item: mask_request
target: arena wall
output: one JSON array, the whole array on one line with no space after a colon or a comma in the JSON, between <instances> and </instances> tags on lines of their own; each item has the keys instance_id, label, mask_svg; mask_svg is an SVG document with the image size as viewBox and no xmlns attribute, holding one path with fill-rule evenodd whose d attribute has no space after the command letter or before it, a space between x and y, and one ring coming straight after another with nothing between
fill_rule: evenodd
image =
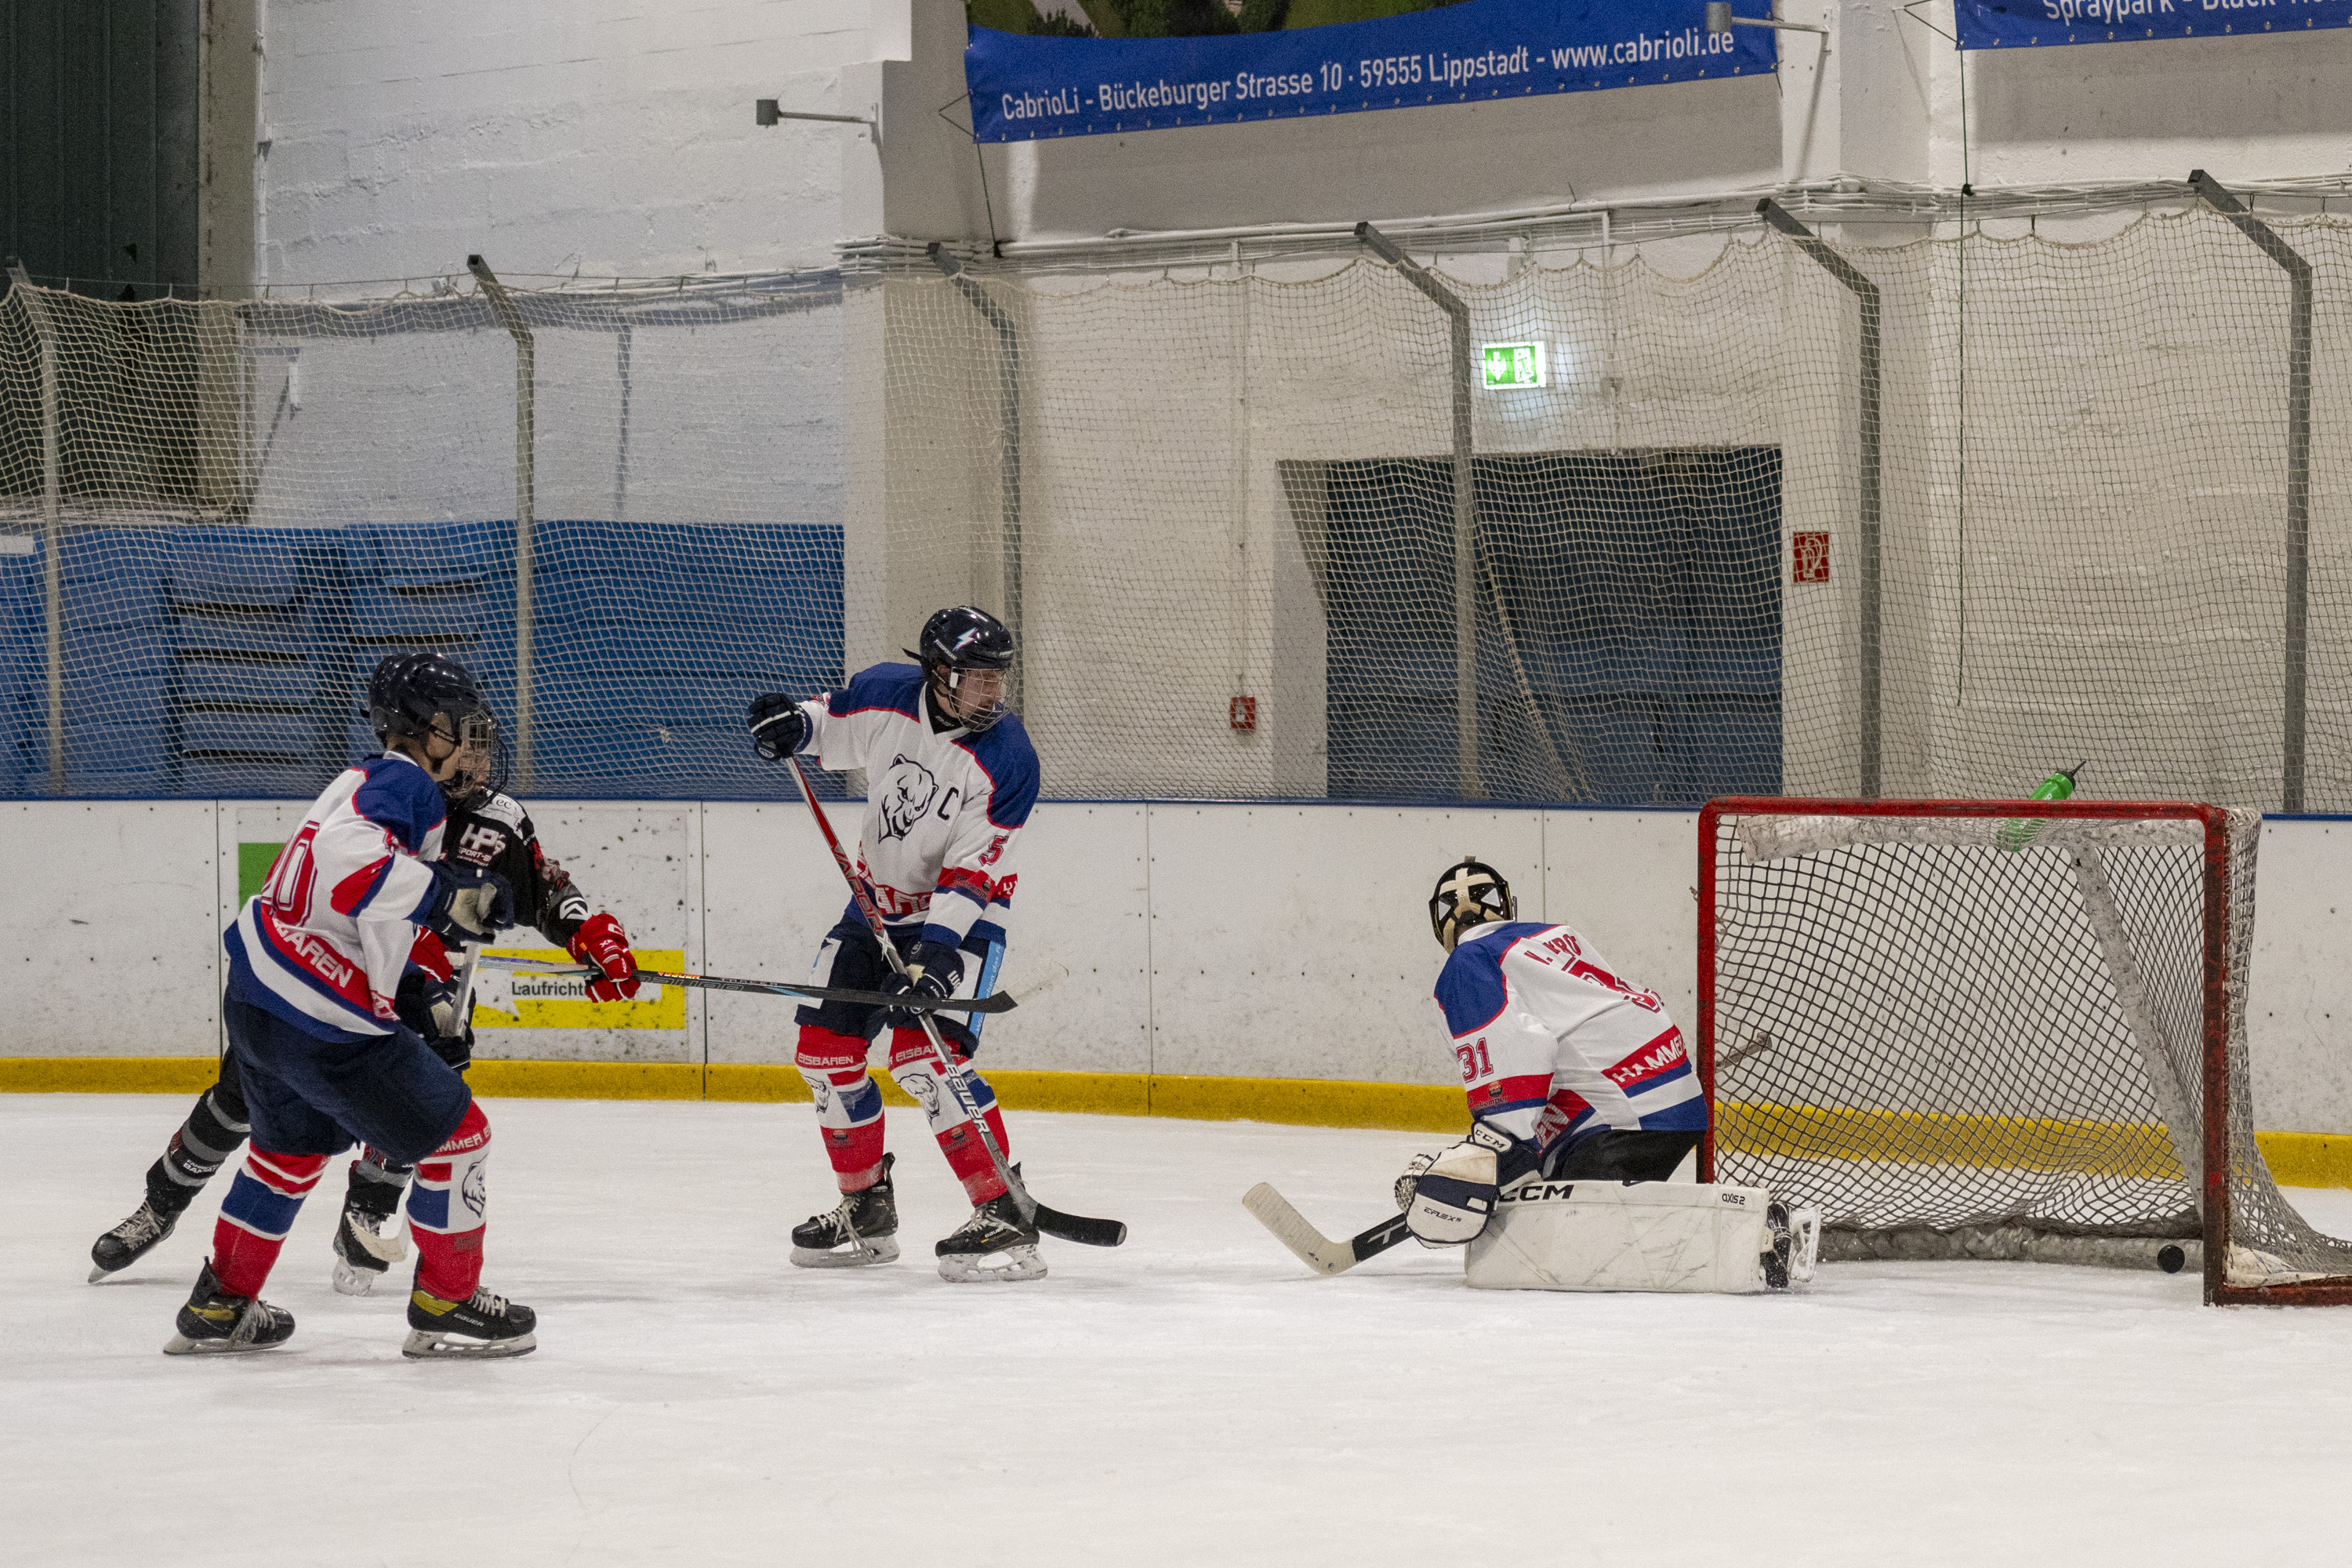
<instances>
[{"instance_id":1,"label":"arena wall","mask_svg":"<svg viewBox=\"0 0 2352 1568\"><path fill-rule=\"evenodd\" d=\"M1436 871L1470 851L1513 879L1525 915L1576 924L1625 975L1659 991L1677 1021L1693 1019L1696 878L1693 813L1058 802L1040 805L1026 842L1012 934L1013 962L1036 954L1066 965L1069 980L987 1026L982 1061L1002 1071L1444 1087L1454 1072L1429 990L1439 963L1423 907ZM0 805L0 857L16 870L15 895L0 906L0 952L15 955L12 1005L0 1016L0 1058L207 1058L217 1050L218 931L236 910L241 858L248 878L290 826L303 808L284 803L92 802ZM845 904L835 868L796 805L602 803L538 806L541 838L593 896L625 919L641 953L719 974L797 979ZM2352 820L2275 819L2264 826L2251 1024L2257 1124L2269 1130L2352 1135L2352 973L2341 960L2352 935ZM790 1063L793 1032L788 1002L691 992L641 1007L629 1027L479 1027L478 1059L618 1063L703 1069ZM1244 1101L1225 1101L1228 1115L1283 1117ZM836 826L854 831L858 806L838 805Z\"/></svg>"}]
</instances>

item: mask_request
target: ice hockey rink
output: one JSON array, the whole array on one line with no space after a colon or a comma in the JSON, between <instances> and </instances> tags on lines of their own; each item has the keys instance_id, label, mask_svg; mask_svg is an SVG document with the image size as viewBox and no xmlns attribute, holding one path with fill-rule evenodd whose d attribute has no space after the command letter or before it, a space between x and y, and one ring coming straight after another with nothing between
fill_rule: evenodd
<instances>
[{"instance_id":1,"label":"ice hockey rink","mask_svg":"<svg viewBox=\"0 0 2352 1568\"><path fill-rule=\"evenodd\" d=\"M101 1286L84 1284L89 1240L137 1201L140 1173L186 1108L176 1095L0 1098L0 1226L11 1266L0 1282L0 1559L11 1563L1458 1563L1508 1558L1565 1563L2318 1563L2334 1557L2352 1410L2352 1344L2336 1312L2202 1308L2191 1278L1997 1263L1828 1266L1796 1297L1734 1298L1470 1292L1455 1258L1407 1247L1334 1279L1313 1278L1239 1207L1249 1184L1270 1179L1329 1233L1380 1218L1397 1167L1432 1134L1015 1113L1014 1147L1049 1202L1129 1222L1130 1243L1109 1252L1047 1243L1052 1276L1026 1287L951 1287L931 1272L926 1246L965 1212L910 1112L891 1111L908 1256L871 1272L792 1268L783 1232L826 1195L804 1105L497 1100L488 1284L540 1310L541 1351L509 1364L405 1363L396 1285L355 1301L328 1288L328 1242L341 1177L332 1173L304 1213L268 1291L300 1324L284 1352L210 1362L158 1353L209 1238L220 1180L152 1256ZM2352 1229L2352 1191L2291 1193L2315 1224Z\"/></svg>"}]
</instances>

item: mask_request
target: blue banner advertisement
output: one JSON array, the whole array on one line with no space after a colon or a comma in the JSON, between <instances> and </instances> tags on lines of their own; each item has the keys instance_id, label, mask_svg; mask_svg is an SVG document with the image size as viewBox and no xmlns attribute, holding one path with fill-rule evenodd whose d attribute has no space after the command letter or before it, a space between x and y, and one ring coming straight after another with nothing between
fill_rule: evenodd
<instances>
[{"instance_id":1,"label":"blue banner advertisement","mask_svg":"<svg viewBox=\"0 0 2352 1568\"><path fill-rule=\"evenodd\" d=\"M1180 38L1112 39L1025 36L974 27L965 56L976 141L1003 142L1373 110L1773 73L1771 33L1749 26L1714 36L1705 31L1703 0L1463 0L1462 4L1382 19L1286 31Z\"/></svg>"},{"instance_id":2,"label":"blue banner advertisement","mask_svg":"<svg viewBox=\"0 0 2352 1568\"><path fill-rule=\"evenodd\" d=\"M1955 0L1958 44L1963 49L2061 47L2070 45L2317 30L2352 26L2352 0Z\"/></svg>"}]
</instances>

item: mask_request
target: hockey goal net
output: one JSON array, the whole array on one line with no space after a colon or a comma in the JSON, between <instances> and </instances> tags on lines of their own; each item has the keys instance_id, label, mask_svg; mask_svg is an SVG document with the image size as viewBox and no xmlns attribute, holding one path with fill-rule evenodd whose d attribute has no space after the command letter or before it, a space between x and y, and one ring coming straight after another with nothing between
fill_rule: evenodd
<instances>
[{"instance_id":1,"label":"hockey goal net","mask_svg":"<svg viewBox=\"0 0 2352 1568\"><path fill-rule=\"evenodd\" d=\"M1757 797L1717 799L1701 815L1698 1059L1714 1113L1702 1177L1759 1185L1822 1211L1824 1258L1969 1257L2202 1268L2206 1300L2352 1304L2352 1244L2316 1232L2284 1199L2257 1145L2249 1092L2246 1005L2260 813L2189 804L1853 801Z\"/></svg>"}]
</instances>

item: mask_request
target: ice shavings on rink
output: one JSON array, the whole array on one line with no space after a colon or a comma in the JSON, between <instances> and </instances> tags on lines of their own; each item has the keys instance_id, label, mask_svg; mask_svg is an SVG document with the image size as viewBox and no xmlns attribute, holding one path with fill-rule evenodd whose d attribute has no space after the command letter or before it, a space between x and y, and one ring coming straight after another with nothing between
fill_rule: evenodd
<instances>
[{"instance_id":1,"label":"ice shavings on rink","mask_svg":"<svg viewBox=\"0 0 2352 1568\"><path fill-rule=\"evenodd\" d=\"M186 1109L185 1097L1 1097L0 1559L11 1564L453 1562L485 1564L1344 1563L2118 1563L2322 1561L2336 1553L2352 1405L2352 1312L2202 1309L2190 1278L1997 1263L1833 1265L1800 1298L1608 1297L1467 1291L1456 1258L1407 1246L1337 1279L1315 1279L1241 1210L1240 1194L1266 1178L1328 1233L1351 1232L1388 1213L1390 1180L1431 1135L1015 1113L1014 1148L1046 1202L1129 1221L1134 1239L1117 1252L1045 1244L1053 1276L1031 1287L952 1287L933 1274L929 1247L968 1212L913 1112L891 1112L907 1258L876 1271L801 1271L785 1263L788 1226L833 1199L807 1106L496 1100L487 1285L540 1310L541 1351L510 1364L419 1365L401 1361L401 1274L360 1301L329 1290L329 1239L343 1180L339 1159L301 1216L268 1293L300 1321L286 1352L194 1365L157 1353L207 1247L224 1176L155 1253L104 1285L85 1285L89 1241L139 1201L141 1174ZM2290 1194L2321 1227L2352 1232L2352 1192Z\"/></svg>"}]
</instances>

